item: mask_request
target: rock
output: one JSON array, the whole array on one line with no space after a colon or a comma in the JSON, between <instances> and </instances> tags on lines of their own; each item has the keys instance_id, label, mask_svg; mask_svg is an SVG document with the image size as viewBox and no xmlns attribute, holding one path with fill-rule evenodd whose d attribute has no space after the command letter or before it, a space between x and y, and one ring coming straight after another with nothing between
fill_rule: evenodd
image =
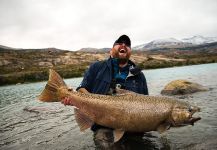
<instances>
[{"instance_id":1,"label":"rock","mask_svg":"<svg viewBox=\"0 0 217 150\"><path fill-rule=\"evenodd\" d=\"M162 95L180 95L189 94L202 91L207 91L207 89L201 85L196 83L190 82L186 80L176 80L174 81L173 81L167 84L163 90L161 92Z\"/></svg>"},{"instance_id":2,"label":"rock","mask_svg":"<svg viewBox=\"0 0 217 150\"><path fill-rule=\"evenodd\" d=\"M7 60L0 60L0 66L6 66L11 64L13 63Z\"/></svg>"}]
</instances>

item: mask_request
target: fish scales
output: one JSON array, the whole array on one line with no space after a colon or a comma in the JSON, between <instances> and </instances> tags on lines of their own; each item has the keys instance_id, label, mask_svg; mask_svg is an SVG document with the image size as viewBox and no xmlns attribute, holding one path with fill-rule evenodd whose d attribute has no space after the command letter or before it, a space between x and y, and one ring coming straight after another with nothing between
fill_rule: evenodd
<instances>
[{"instance_id":1,"label":"fish scales","mask_svg":"<svg viewBox=\"0 0 217 150\"><path fill-rule=\"evenodd\" d=\"M163 97L149 96L145 96L138 94L126 94L114 96L103 95L93 94L89 94L74 92L70 92L64 88L60 95L65 95L67 92L70 98L78 101L74 101L74 106L78 107L81 111L89 115L89 117L94 119L93 121L99 124L104 126L108 126L112 128L121 128L125 130L134 132L143 131L155 130L161 122L168 118L172 110L173 105L177 102L169 98Z\"/></svg>"}]
</instances>

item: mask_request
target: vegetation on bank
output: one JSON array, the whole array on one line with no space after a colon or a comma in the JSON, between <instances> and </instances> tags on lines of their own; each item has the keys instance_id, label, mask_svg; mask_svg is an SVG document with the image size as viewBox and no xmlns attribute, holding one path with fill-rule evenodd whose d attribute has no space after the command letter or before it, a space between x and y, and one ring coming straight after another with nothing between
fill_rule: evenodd
<instances>
[{"instance_id":1,"label":"vegetation on bank","mask_svg":"<svg viewBox=\"0 0 217 150\"><path fill-rule=\"evenodd\" d=\"M13 50L0 51L0 86L5 85L21 83L35 82L40 81L44 81L48 80L49 69L51 68L55 70L64 78L81 77L92 62L105 59L107 58L108 54L104 53L73 52L58 50L52 50L35 50L11 51ZM217 63L217 54L216 49L211 48L212 52L196 51L172 50L154 51L148 52L144 51L140 52L133 52L132 58L137 64L141 69L150 69L171 67L178 66L192 65L210 63Z\"/></svg>"},{"instance_id":2,"label":"vegetation on bank","mask_svg":"<svg viewBox=\"0 0 217 150\"><path fill-rule=\"evenodd\" d=\"M35 82L40 81L44 81L48 80L49 74L49 69L53 69L57 71L62 77L66 78L81 77L86 69L86 67L85 65L81 66L68 65L64 66L59 66L47 68L42 68L37 70L31 71L23 71L0 75L0 85L5 85L21 83Z\"/></svg>"},{"instance_id":3,"label":"vegetation on bank","mask_svg":"<svg viewBox=\"0 0 217 150\"><path fill-rule=\"evenodd\" d=\"M40 68L42 69L31 71L23 71L0 75L0 85L5 85L21 83L35 82L40 81L44 81L48 80L49 72L49 68ZM155 60L155 59L142 62L137 65L142 69L149 69L164 68L178 66L194 65L198 64L213 63L217 63L217 56L210 57L212 58L207 57L195 58L190 58L185 61L171 61L159 60ZM67 78L79 77L83 76L83 75L89 64L85 64L87 65L66 65L53 67L49 67L57 71L62 77Z\"/></svg>"},{"instance_id":4,"label":"vegetation on bank","mask_svg":"<svg viewBox=\"0 0 217 150\"><path fill-rule=\"evenodd\" d=\"M200 57L187 58L183 61L174 61L158 60L154 59L142 62L143 63L138 63L138 66L143 69L150 69L165 68L177 66L181 66L194 65L202 64L213 63L217 63L217 56L205 56Z\"/></svg>"}]
</instances>

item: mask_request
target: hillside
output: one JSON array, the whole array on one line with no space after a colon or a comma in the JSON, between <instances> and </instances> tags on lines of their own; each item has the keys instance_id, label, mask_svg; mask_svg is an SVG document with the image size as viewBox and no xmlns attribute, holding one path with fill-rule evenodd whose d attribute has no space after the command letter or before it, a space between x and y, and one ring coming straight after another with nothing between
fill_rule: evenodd
<instances>
[{"instance_id":1,"label":"hillside","mask_svg":"<svg viewBox=\"0 0 217 150\"><path fill-rule=\"evenodd\" d=\"M84 49L80 51L70 51L62 50L54 48L38 49L11 49L8 47L0 46L0 85L14 84L21 83L41 81L48 79L48 69L52 68L56 70L65 78L69 78L82 76L84 72L92 62L103 60L109 57L109 49L103 49L103 51L88 51ZM143 69L147 69L167 67L187 65L195 64L208 63L212 63L217 62L217 43L208 43L210 44L198 45L193 47L177 48L165 48L146 51L133 51L131 59L136 62L136 64Z\"/></svg>"}]
</instances>

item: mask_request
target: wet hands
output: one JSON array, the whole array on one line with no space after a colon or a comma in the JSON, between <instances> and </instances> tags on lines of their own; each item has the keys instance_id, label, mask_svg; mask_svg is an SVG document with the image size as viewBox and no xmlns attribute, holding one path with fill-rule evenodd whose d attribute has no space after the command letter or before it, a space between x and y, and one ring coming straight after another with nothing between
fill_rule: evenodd
<instances>
[{"instance_id":1,"label":"wet hands","mask_svg":"<svg viewBox=\"0 0 217 150\"><path fill-rule=\"evenodd\" d=\"M69 105L74 106L73 103L73 99L71 99L68 97L64 97L61 99L61 103L65 105ZM77 91L79 92L88 94L89 93L85 88L81 88ZM70 88L67 90L71 91L73 89Z\"/></svg>"},{"instance_id":2,"label":"wet hands","mask_svg":"<svg viewBox=\"0 0 217 150\"><path fill-rule=\"evenodd\" d=\"M72 100L70 98L66 97L65 96L62 100L61 98L61 103L65 105L69 105L73 106Z\"/></svg>"}]
</instances>

